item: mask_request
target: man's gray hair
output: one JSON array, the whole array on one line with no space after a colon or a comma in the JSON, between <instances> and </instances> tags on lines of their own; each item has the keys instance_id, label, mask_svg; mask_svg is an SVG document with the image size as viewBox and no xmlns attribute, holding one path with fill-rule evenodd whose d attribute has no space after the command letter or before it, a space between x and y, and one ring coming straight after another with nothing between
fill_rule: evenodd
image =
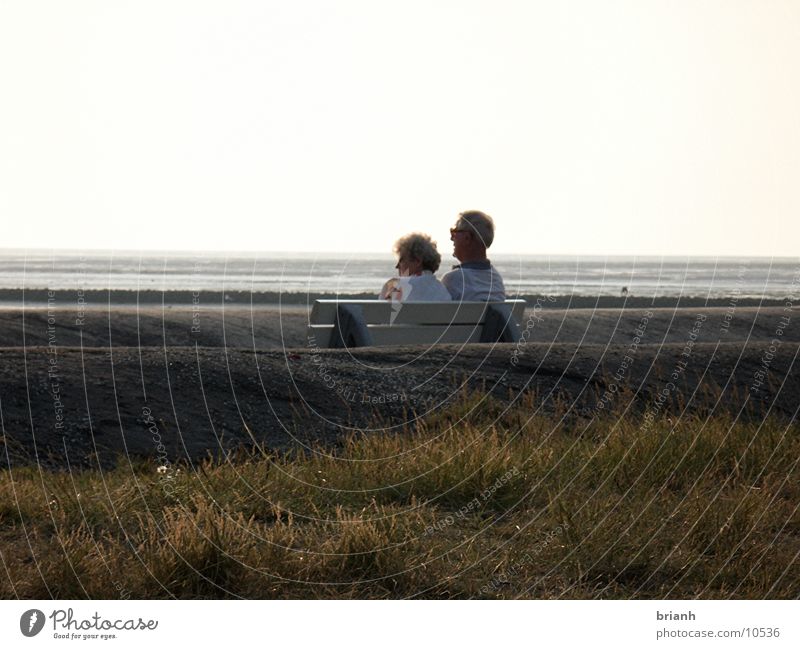
<instances>
[{"instance_id":1,"label":"man's gray hair","mask_svg":"<svg viewBox=\"0 0 800 649\"><path fill-rule=\"evenodd\" d=\"M460 213L458 227L473 231L486 248L490 247L493 241L495 228L493 219L487 214L481 211L473 210Z\"/></svg>"},{"instance_id":2,"label":"man's gray hair","mask_svg":"<svg viewBox=\"0 0 800 649\"><path fill-rule=\"evenodd\" d=\"M399 258L406 257L415 258L420 260L424 270L428 270L435 273L438 269L441 261L441 256L437 249L436 244L429 235L418 233L411 233L397 240L394 245L394 251Z\"/></svg>"}]
</instances>

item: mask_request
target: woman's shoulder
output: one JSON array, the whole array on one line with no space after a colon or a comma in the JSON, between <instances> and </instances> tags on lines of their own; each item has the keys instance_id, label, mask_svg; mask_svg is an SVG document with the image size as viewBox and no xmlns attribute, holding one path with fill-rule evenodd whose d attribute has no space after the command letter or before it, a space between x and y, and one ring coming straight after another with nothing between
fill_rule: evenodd
<instances>
[{"instance_id":1,"label":"woman's shoulder","mask_svg":"<svg viewBox=\"0 0 800 649\"><path fill-rule=\"evenodd\" d=\"M413 276L410 278L412 283L419 284L441 284L440 280L430 271L423 271L423 273L419 275Z\"/></svg>"},{"instance_id":2,"label":"woman's shoulder","mask_svg":"<svg viewBox=\"0 0 800 649\"><path fill-rule=\"evenodd\" d=\"M424 273L410 278L412 291L407 298L411 301L446 301L452 299L445 286L439 281L433 273L427 271Z\"/></svg>"}]
</instances>

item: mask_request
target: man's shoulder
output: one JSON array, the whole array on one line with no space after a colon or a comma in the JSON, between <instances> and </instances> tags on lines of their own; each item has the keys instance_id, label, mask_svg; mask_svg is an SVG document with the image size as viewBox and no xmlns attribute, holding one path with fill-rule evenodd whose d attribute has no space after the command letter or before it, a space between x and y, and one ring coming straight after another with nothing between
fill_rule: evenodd
<instances>
[{"instance_id":1,"label":"man's shoulder","mask_svg":"<svg viewBox=\"0 0 800 649\"><path fill-rule=\"evenodd\" d=\"M491 273L499 278L501 278L501 274L493 264L491 267Z\"/></svg>"}]
</instances>

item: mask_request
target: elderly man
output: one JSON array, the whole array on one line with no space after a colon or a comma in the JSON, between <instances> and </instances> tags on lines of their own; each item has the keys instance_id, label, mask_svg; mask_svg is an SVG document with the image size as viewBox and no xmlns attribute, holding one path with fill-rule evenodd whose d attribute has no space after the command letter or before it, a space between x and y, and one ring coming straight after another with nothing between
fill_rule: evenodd
<instances>
[{"instance_id":1,"label":"elderly man","mask_svg":"<svg viewBox=\"0 0 800 649\"><path fill-rule=\"evenodd\" d=\"M492 245L494 237L494 222L490 216L480 211L469 211L461 213L454 227L449 230L454 246L453 254L461 263L443 276L441 281L454 300L463 301L504 301L506 297L503 279L487 258L486 249Z\"/></svg>"}]
</instances>

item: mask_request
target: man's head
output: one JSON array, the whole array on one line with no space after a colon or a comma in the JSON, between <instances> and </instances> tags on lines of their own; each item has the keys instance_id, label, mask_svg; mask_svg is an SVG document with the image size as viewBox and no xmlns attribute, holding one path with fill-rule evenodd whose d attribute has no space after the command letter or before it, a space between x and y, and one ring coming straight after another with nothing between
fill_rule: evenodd
<instances>
[{"instance_id":1,"label":"man's head","mask_svg":"<svg viewBox=\"0 0 800 649\"><path fill-rule=\"evenodd\" d=\"M461 262L486 260L486 249L490 247L494 238L494 222L490 216L480 211L466 211L461 213L454 227L450 229L451 239L454 244L453 255Z\"/></svg>"}]
</instances>

